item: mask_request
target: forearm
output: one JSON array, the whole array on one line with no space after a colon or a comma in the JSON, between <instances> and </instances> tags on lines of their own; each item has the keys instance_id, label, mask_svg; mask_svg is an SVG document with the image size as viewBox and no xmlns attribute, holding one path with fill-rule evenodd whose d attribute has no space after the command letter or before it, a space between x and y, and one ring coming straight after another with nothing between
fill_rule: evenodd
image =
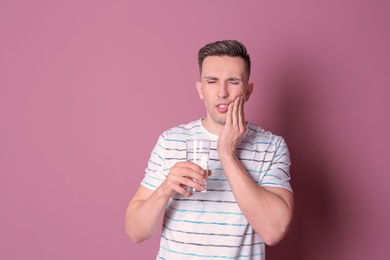
<instances>
[{"instance_id":1,"label":"forearm","mask_svg":"<svg viewBox=\"0 0 390 260\"><path fill-rule=\"evenodd\" d=\"M274 191L275 188L264 188L256 184L237 157L233 154L220 154L220 160L223 168L237 202L241 210L251 225L267 244L272 245L278 243L285 235L292 217L292 210L293 204L291 192L280 188L278 189L278 193L272 192L270 190Z\"/></svg>"},{"instance_id":2,"label":"forearm","mask_svg":"<svg viewBox=\"0 0 390 260\"><path fill-rule=\"evenodd\" d=\"M203 176L203 171L197 164L190 162L177 162L174 166L170 168L169 174L161 185L154 191L142 186L139 187L135 194L126 211L125 228L128 235L134 242L140 242L149 238L154 235L157 230L160 226L167 205L171 197L177 194L187 197L193 195L185 189L184 186L192 185L197 189L201 189L202 185L193 181L195 178L198 182L202 182Z\"/></svg>"},{"instance_id":3,"label":"forearm","mask_svg":"<svg viewBox=\"0 0 390 260\"><path fill-rule=\"evenodd\" d=\"M154 235L161 225L162 219L164 215L165 208L169 198L162 196L160 189L156 189L147 199L135 199L131 201L128 207L126 212L125 225L126 232L133 242L138 243L150 238Z\"/></svg>"}]
</instances>

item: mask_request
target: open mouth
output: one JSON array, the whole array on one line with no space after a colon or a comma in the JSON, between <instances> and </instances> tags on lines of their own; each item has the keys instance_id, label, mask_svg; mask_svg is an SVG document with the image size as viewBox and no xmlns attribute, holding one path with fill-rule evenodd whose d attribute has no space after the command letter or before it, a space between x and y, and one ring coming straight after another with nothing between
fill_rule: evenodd
<instances>
[{"instance_id":1,"label":"open mouth","mask_svg":"<svg viewBox=\"0 0 390 260\"><path fill-rule=\"evenodd\" d=\"M217 112L218 111L222 113L227 112L228 110L229 104L231 103L223 103L225 104L220 104L216 105Z\"/></svg>"}]
</instances>

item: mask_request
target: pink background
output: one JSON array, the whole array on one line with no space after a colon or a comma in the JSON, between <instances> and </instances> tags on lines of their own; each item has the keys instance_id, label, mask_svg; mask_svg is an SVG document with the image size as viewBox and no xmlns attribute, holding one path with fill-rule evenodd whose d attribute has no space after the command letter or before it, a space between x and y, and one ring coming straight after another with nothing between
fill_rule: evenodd
<instances>
[{"instance_id":1,"label":"pink background","mask_svg":"<svg viewBox=\"0 0 390 260\"><path fill-rule=\"evenodd\" d=\"M247 45L253 61L252 79L256 87L246 110L248 119L277 134L284 136L289 145L293 162L292 171L296 202L295 217L289 234L280 245L268 249L268 260L294 259L298 260L345 259L388 259L390 234L389 185L389 150L390 34L389 1L203 1L112 1L106 0L30 1L0 0L0 260L34 259L154 259L158 248L158 237L140 244L132 244L125 234L123 224L127 204L142 178L149 155L160 133L168 128L204 116L204 110L195 90L195 82L198 78L196 53L205 43L221 39L238 39Z\"/></svg>"}]
</instances>

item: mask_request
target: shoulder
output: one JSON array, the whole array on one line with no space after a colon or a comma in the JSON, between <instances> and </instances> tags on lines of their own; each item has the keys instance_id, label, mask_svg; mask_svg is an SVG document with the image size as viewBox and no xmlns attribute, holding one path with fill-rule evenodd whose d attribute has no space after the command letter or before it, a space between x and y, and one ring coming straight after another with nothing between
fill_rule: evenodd
<instances>
[{"instance_id":1,"label":"shoulder","mask_svg":"<svg viewBox=\"0 0 390 260\"><path fill-rule=\"evenodd\" d=\"M163 147L168 147L172 145L180 145L185 144L186 140L195 137L193 136L198 136L204 132L204 130L202 126L201 119L200 119L187 123L178 125L167 130L162 133L159 137L158 143Z\"/></svg>"},{"instance_id":2,"label":"shoulder","mask_svg":"<svg viewBox=\"0 0 390 260\"><path fill-rule=\"evenodd\" d=\"M249 136L257 137L270 138L275 138L277 139L282 138L282 137L275 134L262 128L254 123L250 122L248 122L247 127L247 131L246 135Z\"/></svg>"},{"instance_id":3,"label":"shoulder","mask_svg":"<svg viewBox=\"0 0 390 260\"><path fill-rule=\"evenodd\" d=\"M249 141L257 143L277 144L284 143L284 138L269 131L267 131L254 123L250 122L248 122L247 126L247 130L245 138Z\"/></svg>"},{"instance_id":4,"label":"shoulder","mask_svg":"<svg viewBox=\"0 0 390 260\"><path fill-rule=\"evenodd\" d=\"M181 135L187 136L197 132L202 128L202 124L200 119L198 119L187 123L178 125L171 128L167 130L162 133L162 136L168 138L168 137L177 136L183 136Z\"/></svg>"}]
</instances>

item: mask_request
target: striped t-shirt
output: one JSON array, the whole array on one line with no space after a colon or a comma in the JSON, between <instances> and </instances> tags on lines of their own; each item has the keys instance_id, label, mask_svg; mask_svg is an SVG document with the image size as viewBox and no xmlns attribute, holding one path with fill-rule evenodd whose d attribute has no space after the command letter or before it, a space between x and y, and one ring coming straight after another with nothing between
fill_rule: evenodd
<instances>
[{"instance_id":1,"label":"striped t-shirt","mask_svg":"<svg viewBox=\"0 0 390 260\"><path fill-rule=\"evenodd\" d=\"M265 259L265 243L249 224L245 217L240 210L221 166L216 148L218 137L206 131L200 119L190 123L172 128L162 134L152 152L144 178L141 184L150 189L155 190L165 179L171 167L177 162L186 160L186 139L206 139L211 140L211 147L209 165L212 175L208 178L207 192L196 192L190 197L185 197L178 194L172 197L167 205L164 218L159 251L157 259ZM265 131L252 123L248 123L246 132L237 150L237 156L253 179L258 185L280 187L291 190L289 173L290 161L288 149L283 138Z\"/></svg>"}]
</instances>

